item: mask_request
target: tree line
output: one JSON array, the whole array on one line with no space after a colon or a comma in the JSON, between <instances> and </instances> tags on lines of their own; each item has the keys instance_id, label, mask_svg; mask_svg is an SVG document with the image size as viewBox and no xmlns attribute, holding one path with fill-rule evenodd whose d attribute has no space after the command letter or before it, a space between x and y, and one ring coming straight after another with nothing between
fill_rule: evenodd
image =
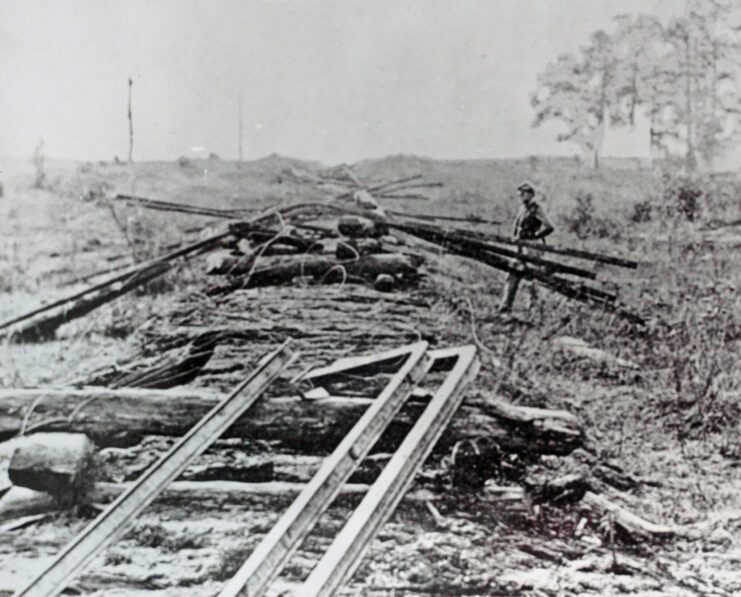
<instances>
[{"instance_id":1,"label":"tree line","mask_svg":"<svg viewBox=\"0 0 741 597\"><path fill-rule=\"evenodd\" d=\"M562 55L539 74L531 102L536 114L533 127L555 119L566 125L565 130L556 140L576 143L594 168L598 168L606 127L631 127L640 113L649 123L649 144L652 158L680 157L688 171L712 169L714 160L727 152L739 140L741 107L741 2L737 0L688 0L684 13L663 23L653 15L622 15L615 17L616 27L612 35L600 30L593 33L588 44L575 53Z\"/></svg>"}]
</instances>

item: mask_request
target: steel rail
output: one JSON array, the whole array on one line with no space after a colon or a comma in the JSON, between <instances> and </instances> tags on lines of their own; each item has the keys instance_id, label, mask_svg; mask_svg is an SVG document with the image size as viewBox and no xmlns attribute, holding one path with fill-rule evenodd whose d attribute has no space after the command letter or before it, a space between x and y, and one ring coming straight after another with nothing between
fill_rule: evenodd
<instances>
[{"instance_id":1,"label":"steel rail","mask_svg":"<svg viewBox=\"0 0 741 597\"><path fill-rule=\"evenodd\" d=\"M423 341L397 349L359 359L347 359L344 365L336 365L320 370L325 374L329 368L334 374L341 370L350 371L369 364L374 361L382 361L405 356L405 360L381 393L373 402L329 457L325 459L319 470L237 572L222 588L219 597L233 597L239 595L259 596L263 594L325 510L329 507L345 482L370 450L422 378L427 374L432 361L424 356L429 345Z\"/></svg>"},{"instance_id":2,"label":"steel rail","mask_svg":"<svg viewBox=\"0 0 741 597\"><path fill-rule=\"evenodd\" d=\"M47 597L59 594L70 580L93 559L100 550L118 536L132 519L138 514L174 479L184 470L192 459L203 451L243 414L258 398L283 369L296 359L298 354L289 349L289 340L274 351L266 355L250 376L237 386L233 392L210 411L158 461L143 473L138 480L65 547L47 567L26 586L16 593L14 597ZM244 398L238 397L243 391L247 391Z\"/></svg>"},{"instance_id":3,"label":"steel rail","mask_svg":"<svg viewBox=\"0 0 741 597\"><path fill-rule=\"evenodd\" d=\"M0 323L0 330L62 305L112 285L118 282L130 283L136 280L136 277L145 274L146 270L160 264L186 255L216 243L231 234L230 232L222 232L158 257L134 266L130 270L69 296L41 306L10 320Z\"/></svg>"},{"instance_id":4,"label":"steel rail","mask_svg":"<svg viewBox=\"0 0 741 597\"><path fill-rule=\"evenodd\" d=\"M390 461L305 582L296 593L302 597L331 596L353 572L360 563L362 555L378 531L393 512L421 466L463 399L462 391L477 373L479 365L475 346L469 345L445 350L432 351L429 356L434 360L458 356L456 363Z\"/></svg>"}]
</instances>

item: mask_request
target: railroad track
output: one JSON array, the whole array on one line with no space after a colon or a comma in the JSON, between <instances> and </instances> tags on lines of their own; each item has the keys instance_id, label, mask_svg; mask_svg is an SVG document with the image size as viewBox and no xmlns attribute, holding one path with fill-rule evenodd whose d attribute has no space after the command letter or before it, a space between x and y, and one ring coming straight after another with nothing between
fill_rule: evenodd
<instances>
[{"instance_id":1,"label":"railroad track","mask_svg":"<svg viewBox=\"0 0 741 597\"><path fill-rule=\"evenodd\" d=\"M307 597L332 595L350 576L360 562L363 554L381 527L390 516L463 399L462 391L478 372L475 347L471 345L428 352L421 358L428 345L422 342L400 350L408 353L406 361L381 394L333 453L328 458L312 480L256 548L240 569L224 586L218 597L257 596L265 594L270 584L280 573L288 559L330 504L342 485L359 464L401 406L437 362L454 360L454 365L417 421L378 478L296 595ZM315 379L344 370L337 366L313 372L309 377ZM366 367L373 361L369 360L349 360L344 371ZM380 363L405 352L393 351L371 357Z\"/></svg>"},{"instance_id":2,"label":"railroad track","mask_svg":"<svg viewBox=\"0 0 741 597\"><path fill-rule=\"evenodd\" d=\"M47 597L58 595L75 576L107 545L112 542L145 507L173 480L184 471L190 461L202 452L251 406L270 384L299 355L291 350L288 341L271 354L266 355L251 375L236 387L234 391L217 405L159 460L143 473L132 486L117 499L61 551L50 564L25 587L16 593L14 597Z\"/></svg>"},{"instance_id":3,"label":"railroad track","mask_svg":"<svg viewBox=\"0 0 741 597\"><path fill-rule=\"evenodd\" d=\"M367 455L408 398L415 394L431 369L449 371L434 392L428 404L389 462L297 593L302 597L333 595L352 574L375 535L392 513L463 399L463 389L475 376L479 367L475 347L470 345L440 350L429 350L426 341L369 356L340 359L330 366L311 370L293 381L305 381L319 385L332 377L395 369L385 387L258 546L231 579L224 584L219 597L246 595L252 597L264 594L340 491L343 485ZM123 494L62 550L54 560L24 588L16 593L14 597L42 597L58 595L74 577L84 569L100 551L122 533L131 521L186 468L191 459L202 452L251 406L272 382L297 356L286 343L265 357L256 370L197 424L166 454L154 464Z\"/></svg>"}]
</instances>

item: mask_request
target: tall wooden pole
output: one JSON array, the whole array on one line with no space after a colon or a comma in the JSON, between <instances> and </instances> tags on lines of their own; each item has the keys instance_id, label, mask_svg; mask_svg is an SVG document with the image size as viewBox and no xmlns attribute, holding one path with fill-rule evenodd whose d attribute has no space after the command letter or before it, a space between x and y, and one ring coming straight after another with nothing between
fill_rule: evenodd
<instances>
[{"instance_id":1,"label":"tall wooden pole","mask_svg":"<svg viewBox=\"0 0 741 597\"><path fill-rule=\"evenodd\" d=\"M133 163L133 124L131 103L133 82L130 77L128 80L128 109L129 131L130 136L129 143L129 150L128 159L129 163Z\"/></svg>"},{"instance_id":2,"label":"tall wooden pole","mask_svg":"<svg viewBox=\"0 0 741 597\"><path fill-rule=\"evenodd\" d=\"M243 139L242 104L241 92L238 96L238 133L239 137L238 141L239 153L239 161L241 162L243 159L242 143Z\"/></svg>"}]
</instances>

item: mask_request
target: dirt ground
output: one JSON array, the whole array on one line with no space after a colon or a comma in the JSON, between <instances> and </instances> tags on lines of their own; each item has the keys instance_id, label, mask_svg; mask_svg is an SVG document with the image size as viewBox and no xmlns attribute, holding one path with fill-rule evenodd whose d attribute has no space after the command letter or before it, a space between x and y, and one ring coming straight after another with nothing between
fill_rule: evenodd
<instances>
[{"instance_id":1,"label":"dirt ground","mask_svg":"<svg viewBox=\"0 0 741 597\"><path fill-rule=\"evenodd\" d=\"M642 264L635 272L597 267L599 277L619 289L622 302L648 320L639 328L524 284L512 318L495 315L503 275L480 264L435 254L425 264L426 277L417 288L385 294L354 284L301 288L285 287L245 290L214 302L203 297L208 283L201 260L177 269L156 292L132 293L63 328L52 342L0 345L0 387L66 386L84 379L99 368L147 357L190 330L217 325L246 326L263 334L248 346L235 342L221 346L192 387L226 392L239 381L256 359L290 335L302 352L302 366L395 347L422 338L439 347L477 341L483 368L465 396L468 402L500 397L516 404L566 410L580 417L587 435L585 448L564 456L507 456L506 464L482 486L459 484L449 450L435 451L411 491L378 536L342 595L741 595L741 461L739 413L741 302L735 228L720 241L704 233L699 222L632 224L626 197L645 198L654 173L642 172L581 173L566 164L436 162L402 157L359 164L358 171L368 179L400 177L418 172L446 184L425 202L401 201L394 208L463 215L474 213L506 221L513 212L507 189L524 177L547 181L549 212L573 215L570 197L589 191L599 198L593 220L611 215L621 235L576 237L560 227L554 243L629 256ZM317 168L274 156L259 162L120 165L49 163L48 189L30 189L33 172L27 164L3 163L4 196L0 200L0 319L4 320L42 303L85 287L87 274L131 259L133 237L140 236L154 255L171 243L221 229L222 222L197 216L172 216L121 207L113 210L98 197L116 191L218 207L256 207L313 198L316 191L284 179L286 167ZM75 595L215 595L290 503L291 489L246 496L216 489L197 498L186 490L165 493L69 587ZM677 531L663 540L621 535L611 518L577 504L529 500L515 507L496 501L490 485L529 487L535 479L606 468L614 472L604 494L639 516ZM94 509L62 511L20 528L0 531L0 595L13 594L89 523ZM307 574L359 499L348 494L330 508L271 590L274 596L293 589ZM110 458L119 466L113 481L165 450L162 438L150 439ZM230 462L252 452L299 457L266 444L220 440L209 451L215 459ZM578 338L605 351L602 360L576 356L563 346L562 337ZM6 468L14 443L0 444L0 468ZM20 488L13 488L14 500L33 499ZM318 459L305 462L304 471L318 466Z\"/></svg>"}]
</instances>

